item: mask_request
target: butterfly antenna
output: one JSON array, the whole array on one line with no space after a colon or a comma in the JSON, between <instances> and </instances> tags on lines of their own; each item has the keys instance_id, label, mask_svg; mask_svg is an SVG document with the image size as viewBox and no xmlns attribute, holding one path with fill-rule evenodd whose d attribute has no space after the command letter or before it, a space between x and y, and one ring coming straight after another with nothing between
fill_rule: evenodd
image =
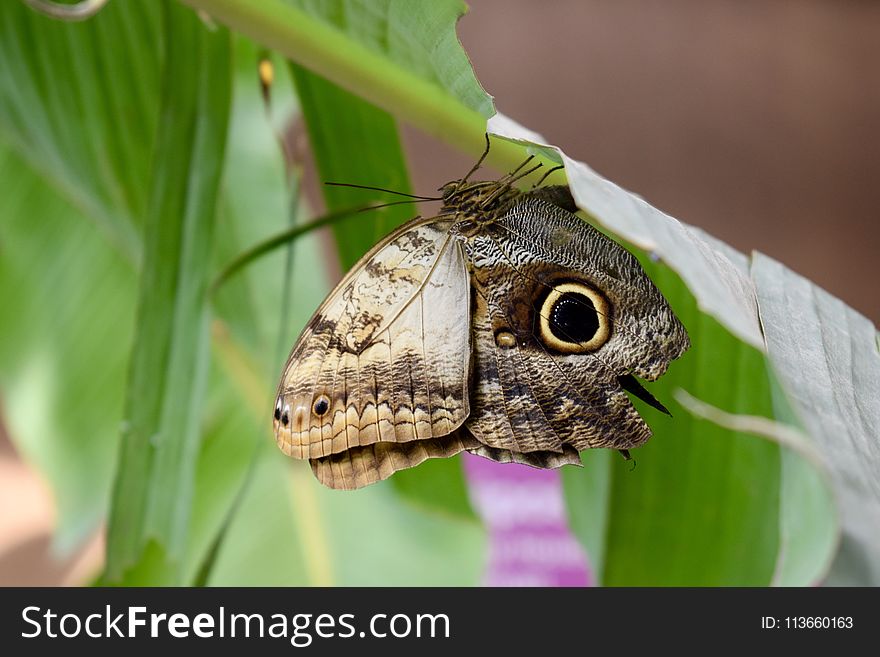
<instances>
[{"instance_id":1,"label":"butterfly antenna","mask_svg":"<svg viewBox=\"0 0 880 657\"><path fill-rule=\"evenodd\" d=\"M490 141L488 133L485 133L485 139L486 143L485 148L482 154L474 166L468 172L459 182L462 184L466 182L480 167L487 156L489 152L490 148Z\"/></svg>"},{"instance_id":2,"label":"butterfly antenna","mask_svg":"<svg viewBox=\"0 0 880 657\"><path fill-rule=\"evenodd\" d=\"M564 169L564 165L559 165L550 169L533 185L533 189L538 187L553 173L559 170Z\"/></svg>"},{"instance_id":3,"label":"butterfly antenna","mask_svg":"<svg viewBox=\"0 0 880 657\"><path fill-rule=\"evenodd\" d=\"M438 200L440 199L427 198L422 199L415 199L403 200L368 206L359 209L355 212L365 212L382 208L392 206L411 203L415 203Z\"/></svg>"},{"instance_id":4,"label":"butterfly antenna","mask_svg":"<svg viewBox=\"0 0 880 657\"><path fill-rule=\"evenodd\" d=\"M324 185L333 186L346 187L376 191L402 196L423 201L433 201L442 200L442 197L427 197L418 195L410 194L378 187L363 185L349 183L329 182L325 182Z\"/></svg>"}]
</instances>

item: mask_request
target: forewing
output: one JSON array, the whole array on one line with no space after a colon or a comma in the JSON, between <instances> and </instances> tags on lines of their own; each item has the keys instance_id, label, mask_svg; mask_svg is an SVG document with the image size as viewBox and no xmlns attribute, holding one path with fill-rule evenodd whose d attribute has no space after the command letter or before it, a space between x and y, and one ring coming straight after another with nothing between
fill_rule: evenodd
<instances>
[{"instance_id":1,"label":"forewing","mask_svg":"<svg viewBox=\"0 0 880 657\"><path fill-rule=\"evenodd\" d=\"M405 225L380 242L345 277L311 319L288 359L276 399L275 439L284 453L299 458L318 459L368 445L428 440L449 435L463 423L469 412L467 390L470 350L468 275L460 242L449 233L450 221L419 219Z\"/></svg>"}]
</instances>

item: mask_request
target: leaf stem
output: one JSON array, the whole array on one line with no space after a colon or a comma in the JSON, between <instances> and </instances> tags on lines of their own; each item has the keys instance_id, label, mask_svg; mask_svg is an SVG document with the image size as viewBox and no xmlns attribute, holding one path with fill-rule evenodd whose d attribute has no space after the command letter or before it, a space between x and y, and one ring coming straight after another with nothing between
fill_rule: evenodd
<instances>
[{"instance_id":1,"label":"leaf stem","mask_svg":"<svg viewBox=\"0 0 880 657\"><path fill-rule=\"evenodd\" d=\"M210 294L215 293L217 289L231 277L250 263L277 248L297 238L318 228L328 225L369 208L351 208L341 211L328 213L310 221L287 229L259 243L242 253L226 266L214 280L210 287Z\"/></svg>"},{"instance_id":2,"label":"leaf stem","mask_svg":"<svg viewBox=\"0 0 880 657\"><path fill-rule=\"evenodd\" d=\"M378 53L367 48L334 27L282 0L182 0L187 4L205 12L213 18L250 37L262 45L275 50L297 63L322 76L346 90L370 102L442 141L476 157L484 150L487 115L468 107L437 84L419 76ZM488 157L490 164L502 169L517 165L522 158L522 147L504 140L496 140Z\"/></svg>"}]
</instances>

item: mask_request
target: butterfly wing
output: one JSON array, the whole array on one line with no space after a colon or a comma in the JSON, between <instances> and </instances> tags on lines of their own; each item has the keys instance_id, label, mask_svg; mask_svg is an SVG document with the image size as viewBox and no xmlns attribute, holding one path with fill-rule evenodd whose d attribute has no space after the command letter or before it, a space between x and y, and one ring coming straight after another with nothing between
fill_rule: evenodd
<instances>
[{"instance_id":1,"label":"butterfly wing","mask_svg":"<svg viewBox=\"0 0 880 657\"><path fill-rule=\"evenodd\" d=\"M383 480L399 470L414 467L431 458L448 458L465 451L502 463L517 463L539 468L556 468L566 464L581 465L577 450L566 444L561 452L547 450L524 453L490 447L481 443L463 426L448 436L398 443L381 442L354 448L336 454L309 460L315 477L323 484L334 489L352 490Z\"/></svg>"},{"instance_id":2,"label":"butterfly wing","mask_svg":"<svg viewBox=\"0 0 880 657\"><path fill-rule=\"evenodd\" d=\"M424 455L449 455L460 445L436 440L453 433L465 420L469 412L467 389L471 348L468 274L460 241L449 233L449 220L415 219L385 238L357 263L316 312L292 350L283 373L276 400L274 427L277 445L290 456L312 460L317 475L321 471L326 484L338 479L336 487L355 488L385 476ZM420 442L399 453L387 445Z\"/></svg>"},{"instance_id":3,"label":"butterfly wing","mask_svg":"<svg viewBox=\"0 0 880 657\"><path fill-rule=\"evenodd\" d=\"M380 442L353 448L334 454L309 460L315 477L323 484L334 489L352 490L385 479L398 470L414 467L430 458L445 458L453 456L465 450L477 450L482 447L479 442L462 427L447 436L416 440L400 443Z\"/></svg>"},{"instance_id":4,"label":"butterfly wing","mask_svg":"<svg viewBox=\"0 0 880 657\"><path fill-rule=\"evenodd\" d=\"M473 323L475 350L471 415L465 427L485 446L526 454L548 451L561 454L570 448L581 450L594 447L630 448L642 444L652 432L631 404L620 383L620 378L632 373L654 381L689 345L687 334L666 301L630 253L569 212L538 197L526 194L510 211L468 241L467 254L474 264L472 282L476 296ZM566 351L566 341L572 342L574 352ZM598 336L595 345L590 346L590 335ZM594 323L585 329L578 321Z\"/></svg>"},{"instance_id":5,"label":"butterfly wing","mask_svg":"<svg viewBox=\"0 0 880 657\"><path fill-rule=\"evenodd\" d=\"M309 460L319 481L333 488L356 489L434 457L448 457L466 450L496 461L521 463L544 468L579 463L578 451L594 447L630 448L645 442L651 433L623 390L642 390L632 374L654 381L689 345L688 335L662 296L630 253L570 213L576 206L565 188L557 187L526 193L496 215L474 216L455 224L451 218L417 219L395 231L370 251L333 291L312 318L291 353L279 386L275 411L275 438L284 453Z\"/></svg>"}]
</instances>

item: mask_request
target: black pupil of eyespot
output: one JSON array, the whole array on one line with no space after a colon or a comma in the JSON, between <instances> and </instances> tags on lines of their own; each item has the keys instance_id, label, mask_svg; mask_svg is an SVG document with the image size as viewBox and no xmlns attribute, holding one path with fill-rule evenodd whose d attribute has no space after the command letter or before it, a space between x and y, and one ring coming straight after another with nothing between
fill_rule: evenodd
<instances>
[{"instance_id":1,"label":"black pupil of eyespot","mask_svg":"<svg viewBox=\"0 0 880 657\"><path fill-rule=\"evenodd\" d=\"M276 407L275 411L274 412L274 417L276 421L281 419L281 409Z\"/></svg>"},{"instance_id":2,"label":"black pupil of eyespot","mask_svg":"<svg viewBox=\"0 0 880 657\"><path fill-rule=\"evenodd\" d=\"M584 295L572 292L565 292L560 297L552 307L549 324L552 332L560 340L571 343L584 343L593 338L599 328L599 318L591 298Z\"/></svg>"},{"instance_id":3,"label":"black pupil of eyespot","mask_svg":"<svg viewBox=\"0 0 880 657\"><path fill-rule=\"evenodd\" d=\"M317 415L323 415L329 409L329 404L327 400L322 398L315 402L314 410Z\"/></svg>"}]
</instances>

